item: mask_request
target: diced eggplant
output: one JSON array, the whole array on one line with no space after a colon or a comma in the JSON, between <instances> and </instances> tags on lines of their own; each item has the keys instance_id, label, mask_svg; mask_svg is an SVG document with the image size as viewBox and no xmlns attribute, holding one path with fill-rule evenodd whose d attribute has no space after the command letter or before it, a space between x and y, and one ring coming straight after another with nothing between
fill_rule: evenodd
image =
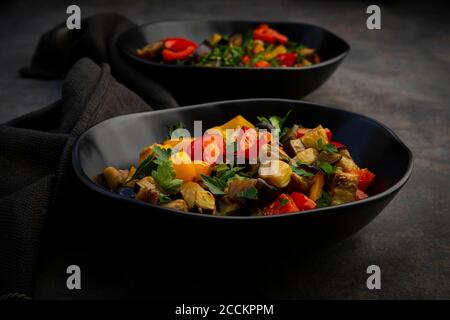
<instances>
[{"instance_id":1,"label":"diced eggplant","mask_svg":"<svg viewBox=\"0 0 450 320\"><path fill-rule=\"evenodd\" d=\"M332 198L331 205L336 205L351 202L355 200L356 193L358 184L358 175L351 173L345 173L341 173L335 174L332 184L331 190L331 194Z\"/></svg>"},{"instance_id":2,"label":"diced eggplant","mask_svg":"<svg viewBox=\"0 0 450 320\"><path fill-rule=\"evenodd\" d=\"M325 145L329 143L327 135L325 129L320 125L315 128L307 131L301 138L302 143L303 143L306 148L312 148L319 149L318 142L320 139L323 145Z\"/></svg>"},{"instance_id":3,"label":"diced eggplant","mask_svg":"<svg viewBox=\"0 0 450 320\"><path fill-rule=\"evenodd\" d=\"M198 59L197 60L211 53L212 49L211 45L210 45L209 41L203 41L197 48L193 55L194 59Z\"/></svg>"},{"instance_id":4,"label":"diced eggplant","mask_svg":"<svg viewBox=\"0 0 450 320\"><path fill-rule=\"evenodd\" d=\"M182 185L180 190L181 194L187 205L189 209L197 208L199 212L204 213L215 213L216 209L214 196L208 191L202 188L198 183L194 182L186 182L182 184Z\"/></svg>"},{"instance_id":5,"label":"diced eggplant","mask_svg":"<svg viewBox=\"0 0 450 320\"><path fill-rule=\"evenodd\" d=\"M122 196L129 198L135 198L136 194L134 188L130 187L121 187L123 188L119 188L117 192Z\"/></svg>"},{"instance_id":6,"label":"diced eggplant","mask_svg":"<svg viewBox=\"0 0 450 320\"><path fill-rule=\"evenodd\" d=\"M229 40L229 44L234 47L241 47L243 42L243 35L240 33L236 33L232 35Z\"/></svg>"},{"instance_id":7,"label":"diced eggplant","mask_svg":"<svg viewBox=\"0 0 450 320\"><path fill-rule=\"evenodd\" d=\"M342 157L338 163L337 161L336 167L343 168L341 169L345 172L348 172L352 170L359 169L359 168L353 160L347 148L344 149L340 149L339 152Z\"/></svg>"},{"instance_id":8,"label":"diced eggplant","mask_svg":"<svg viewBox=\"0 0 450 320\"><path fill-rule=\"evenodd\" d=\"M263 179L269 184L273 186L278 188L282 188L286 187L289 183L291 178L292 170L289 164L285 162L278 160L272 160L260 165L258 172L259 176Z\"/></svg>"},{"instance_id":9,"label":"diced eggplant","mask_svg":"<svg viewBox=\"0 0 450 320\"><path fill-rule=\"evenodd\" d=\"M186 202L182 199L176 199L178 200L174 200L162 205L163 207L168 208L174 209L182 211L188 211L188 207Z\"/></svg>"},{"instance_id":10,"label":"diced eggplant","mask_svg":"<svg viewBox=\"0 0 450 320\"><path fill-rule=\"evenodd\" d=\"M333 164L341 160L342 156L340 153L332 153L325 151L321 151L317 159L318 162L325 163Z\"/></svg>"},{"instance_id":11,"label":"diced eggplant","mask_svg":"<svg viewBox=\"0 0 450 320\"><path fill-rule=\"evenodd\" d=\"M148 176L143 178L135 183L136 199L139 200L150 203L157 204L159 201L161 193L155 181L151 176Z\"/></svg>"},{"instance_id":12,"label":"diced eggplant","mask_svg":"<svg viewBox=\"0 0 450 320\"><path fill-rule=\"evenodd\" d=\"M301 141L301 139L290 139L292 140L288 140L284 145L284 149L287 155L288 155L291 157L295 157L297 154L298 153L306 149Z\"/></svg>"},{"instance_id":13,"label":"diced eggplant","mask_svg":"<svg viewBox=\"0 0 450 320\"><path fill-rule=\"evenodd\" d=\"M310 165L316 161L319 155L319 153L316 149L312 148L308 148L296 154L295 160L305 164Z\"/></svg>"},{"instance_id":14,"label":"diced eggplant","mask_svg":"<svg viewBox=\"0 0 450 320\"><path fill-rule=\"evenodd\" d=\"M304 194L306 194L309 192L311 183L311 178L303 176L301 176L295 173L291 174L291 178L290 182L287 187L287 191L290 193L295 192L300 192Z\"/></svg>"},{"instance_id":15,"label":"diced eggplant","mask_svg":"<svg viewBox=\"0 0 450 320\"><path fill-rule=\"evenodd\" d=\"M137 53L139 56L149 60L155 60L159 59L159 57L164 45L162 41L158 41L149 44L145 46L145 47L141 49L137 49Z\"/></svg>"},{"instance_id":16,"label":"diced eggplant","mask_svg":"<svg viewBox=\"0 0 450 320\"><path fill-rule=\"evenodd\" d=\"M103 175L105 179L106 183L110 190L115 190L124 182L128 175L128 170L123 170L117 169L113 167L108 167L103 170Z\"/></svg>"},{"instance_id":17,"label":"diced eggplant","mask_svg":"<svg viewBox=\"0 0 450 320\"><path fill-rule=\"evenodd\" d=\"M267 122L263 121L264 122L260 122L255 125L255 127L260 129L264 129L268 131L274 130L275 129L272 124L271 124Z\"/></svg>"},{"instance_id":18,"label":"diced eggplant","mask_svg":"<svg viewBox=\"0 0 450 320\"><path fill-rule=\"evenodd\" d=\"M258 204L259 204L263 207L264 207L274 202L279 196L281 192L276 188L267 183L266 181L260 178L259 177L256 181L255 188L257 189L258 193Z\"/></svg>"},{"instance_id":19,"label":"diced eggplant","mask_svg":"<svg viewBox=\"0 0 450 320\"><path fill-rule=\"evenodd\" d=\"M261 146L261 153L264 155L273 159L275 158L285 162L290 163L292 159L289 157L287 153L280 148L272 145L270 144L265 144Z\"/></svg>"},{"instance_id":20,"label":"diced eggplant","mask_svg":"<svg viewBox=\"0 0 450 320\"><path fill-rule=\"evenodd\" d=\"M295 139L297 138L297 130L299 127L298 125L294 124L287 132L286 134L281 137L281 143L285 144L288 140Z\"/></svg>"},{"instance_id":21,"label":"diced eggplant","mask_svg":"<svg viewBox=\"0 0 450 320\"><path fill-rule=\"evenodd\" d=\"M250 188L255 187L256 183L256 179L248 179L242 180L238 179L234 179L226 189L226 193L220 200L220 209L218 214L223 215L227 215L238 210L242 208L246 205L249 200L245 198L240 197L240 193Z\"/></svg>"}]
</instances>

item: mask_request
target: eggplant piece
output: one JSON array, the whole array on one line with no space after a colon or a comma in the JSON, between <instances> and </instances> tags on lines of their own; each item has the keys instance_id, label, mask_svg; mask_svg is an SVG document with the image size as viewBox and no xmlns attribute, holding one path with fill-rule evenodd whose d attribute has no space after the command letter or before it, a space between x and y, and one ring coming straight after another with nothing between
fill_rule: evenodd
<instances>
[{"instance_id":1,"label":"eggplant piece","mask_svg":"<svg viewBox=\"0 0 450 320\"><path fill-rule=\"evenodd\" d=\"M186 202L182 199L176 199L178 200L174 200L162 205L162 207L174 209L187 212L188 211L188 207Z\"/></svg>"},{"instance_id":2,"label":"eggplant piece","mask_svg":"<svg viewBox=\"0 0 450 320\"><path fill-rule=\"evenodd\" d=\"M269 184L273 186L278 188L282 188L286 187L289 183L291 178L292 172L290 165L285 162L278 160L272 160L260 165L258 172L259 176L263 179Z\"/></svg>"},{"instance_id":3,"label":"eggplant piece","mask_svg":"<svg viewBox=\"0 0 450 320\"><path fill-rule=\"evenodd\" d=\"M214 196L208 191L202 188L198 183L194 182L184 182L181 187L180 192L183 198L187 204L189 210L194 209L192 208L197 208L200 213L215 213L216 209Z\"/></svg>"},{"instance_id":4,"label":"eggplant piece","mask_svg":"<svg viewBox=\"0 0 450 320\"><path fill-rule=\"evenodd\" d=\"M212 51L212 47L209 41L203 41L197 48L193 55L193 58L197 61L201 59L203 57L211 53Z\"/></svg>"},{"instance_id":5,"label":"eggplant piece","mask_svg":"<svg viewBox=\"0 0 450 320\"><path fill-rule=\"evenodd\" d=\"M113 167L108 167L103 170L103 175L107 185L109 189L114 191L115 190L124 182L128 175L128 170L123 170L117 169Z\"/></svg>"},{"instance_id":6,"label":"eggplant piece","mask_svg":"<svg viewBox=\"0 0 450 320\"><path fill-rule=\"evenodd\" d=\"M236 212L246 206L246 204L251 200L244 198L240 197L239 194L244 191L255 186L256 184L256 179L247 179L243 180L237 179L233 179L230 184L226 190L226 194L220 199L220 205L219 215L228 215L232 212Z\"/></svg>"},{"instance_id":7,"label":"eggplant piece","mask_svg":"<svg viewBox=\"0 0 450 320\"><path fill-rule=\"evenodd\" d=\"M150 60L158 60L163 49L164 45L162 41L158 41L146 45L146 46L141 49L137 49L137 55L138 55L143 58Z\"/></svg>"},{"instance_id":8,"label":"eggplant piece","mask_svg":"<svg viewBox=\"0 0 450 320\"><path fill-rule=\"evenodd\" d=\"M265 144L261 146L261 153L266 156L268 157L272 157L272 155L276 155L278 156L277 159L289 163L291 163L292 159L280 148L274 146L270 144Z\"/></svg>"},{"instance_id":9,"label":"eggplant piece","mask_svg":"<svg viewBox=\"0 0 450 320\"><path fill-rule=\"evenodd\" d=\"M229 44L234 47L241 47L243 42L243 35L240 33L234 33L229 39Z\"/></svg>"},{"instance_id":10,"label":"eggplant piece","mask_svg":"<svg viewBox=\"0 0 450 320\"><path fill-rule=\"evenodd\" d=\"M135 198L136 194L134 188L132 187L121 187L123 188L119 188L117 192L122 196L129 198Z\"/></svg>"},{"instance_id":11,"label":"eggplant piece","mask_svg":"<svg viewBox=\"0 0 450 320\"><path fill-rule=\"evenodd\" d=\"M298 174L294 173L291 175L291 179L290 182L286 188L289 193L296 192L300 192L304 194L306 194L309 192L312 179L308 177L298 175Z\"/></svg>"},{"instance_id":12,"label":"eggplant piece","mask_svg":"<svg viewBox=\"0 0 450 320\"><path fill-rule=\"evenodd\" d=\"M301 141L301 139L290 139L292 140L288 140L284 145L284 149L287 155L291 157L295 157L297 154L298 153L306 149Z\"/></svg>"},{"instance_id":13,"label":"eggplant piece","mask_svg":"<svg viewBox=\"0 0 450 320\"><path fill-rule=\"evenodd\" d=\"M281 193L278 189L274 187L269 184L264 180L261 178L257 178L256 181L255 188L257 189L258 193L258 205L259 203L263 207L272 203L278 198Z\"/></svg>"},{"instance_id":14,"label":"eggplant piece","mask_svg":"<svg viewBox=\"0 0 450 320\"><path fill-rule=\"evenodd\" d=\"M351 173L347 173L342 173L335 174L332 182L332 186L330 190L330 193L332 197L331 205L336 205L351 202L355 200L358 183L358 175Z\"/></svg>"},{"instance_id":15,"label":"eggplant piece","mask_svg":"<svg viewBox=\"0 0 450 320\"><path fill-rule=\"evenodd\" d=\"M329 143L327 135L325 129L320 125L315 128L307 131L301 138L302 143L303 143L306 148L312 148L319 149L318 142L320 139L323 145L325 145Z\"/></svg>"},{"instance_id":16,"label":"eggplant piece","mask_svg":"<svg viewBox=\"0 0 450 320\"><path fill-rule=\"evenodd\" d=\"M310 165L312 164L318 159L319 153L316 149L312 148L308 148L296 154L295 160L305 164Z\"/></svg>"},{"instance_id":17,"label":"eggplant piece","mask_svg":"<svg viewBox=\"0 0 450 320\"><path fill-rule=\"evenodd\" d=\"M337 162L336 167L337 167L341 168L343 171L348 172L352 170L359 169L358 165L354 162L348 150L349 149L340 149L339 152L339 154L343 157Z\"/></svg>"},{"instance_id":18,"label":"eggplant piece","mask_svg":"<svg viewBox=\"0 0 450 320\"><path fill-rule=\"evenodd\" d=\"M267 122L263 121L264 122L260 122L255 125L255 127L260 129L264 129L268 131L274 130L275 129L272 124L271 124Z\"/></svg>"},{"instance_id":19,"label":"eggplant piece","mask_svg":"<svg viewBox=\"0 0 450 320\"><path fill-rule=\"evenodd\" d=\"M135 190L136 194L135 198L138 200L151 203L156 205L159 201L161 193L155 181L152 176L148 176L143 178L135 183Z\"/></svg>"},{"instance_id":20,"label":"eggplant piece","mask_svg":"<svg viewBox=\"0 0 450 320\"><path fill-rule=\"evenodd\" d=\"M282 136L280 141L284 144L290 140L292 139L296 139L297 137L297 130L299 127L298 125L294 124L288 131L285 135Z\"/></svg>"},{"instance_id":21,"label":"eggplant piece","mask_svg":"<svg viewBox=\"0 0 450 320\"><path fill-rule=\"evenodd\" d=\"M318 162L325 163L333 164L341 160L342 156L340 153L332 153L325 151L321 151L317 159Z\"/></svg>"}]
</instances>

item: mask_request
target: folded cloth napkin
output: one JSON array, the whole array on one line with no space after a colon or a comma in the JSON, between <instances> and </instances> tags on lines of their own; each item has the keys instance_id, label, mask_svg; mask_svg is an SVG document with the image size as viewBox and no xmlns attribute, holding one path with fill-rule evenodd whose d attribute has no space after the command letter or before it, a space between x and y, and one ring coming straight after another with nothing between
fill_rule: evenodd
<instances>
[{"instance_id":1,"label":"folded cloth napkin","mask_svg":"<svg viewBox=\"0 0 450 320\"><path fill-rule=\"evenodd\" d=\"M42 36L35 52L30 66L22 69L21 73L23 77L44 78L62 78L74 63L83 57L88 57L98 64L109 63L113 76L136 93L155 109L169 108L178 106L177 102L168 91L144 75L136 68L125 60L117 46L117 38L126 30L136 25L121 15L111 13L95 15L82 20L80 29L68 30L65 22L53 28Z\"/></svg>"},{"instance_id":2,"label":"folded cloth napkin","mask_svg":"<svg viewBox=\"0 0 450 320\"><path fill-rule=\"evenodd\" d=\"M105 64L100 67L88 58L83 58L71 68L63 84L61 100L47 107L14 120L0 126L0 166L3 172L0 187L0 298L11 297L32 296L36 265L44 224L48 218L48 212L59 203L81 199L79 185L74 183L76 179L71 164L71 152L75 139L85 130L103 120L118 115L153 110L140 97L116 81L111 75L109 66ZM160 96L159 101L164 103L164 96ZM170 96L167 102L170 104Z\"/></svg>"}]
</instances>

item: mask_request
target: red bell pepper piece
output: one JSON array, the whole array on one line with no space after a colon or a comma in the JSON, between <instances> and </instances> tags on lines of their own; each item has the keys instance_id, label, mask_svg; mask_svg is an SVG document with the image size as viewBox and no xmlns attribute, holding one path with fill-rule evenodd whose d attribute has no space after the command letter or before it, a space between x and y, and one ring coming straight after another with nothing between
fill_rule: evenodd
<instances>
[{"instance_id":1,"label":"red bell pepper piece","mask_svg":"<svg viewBox=\"0 0 450 320\"><path fill-rule=\"evenodd\" d=\"M276 215L286 213L299 211L298 207L296 205L290 196L285 194L281 194L277 200L267 207L266 206L263 210L263 214L266 215Z\"/></svg>"},{"instance_id":2,"label":"red bell pepper piece","mask_svg":"<svg viewBox=\"0 0 450 320\"><path fill-rule=\"evenodd\" d=\"M192 160L201 160L209 163L210 164L214 164L218 162L219 158L223 161L225 146L223 138L218 134L207 134L202 137L195 139L191 144L190 150L187 150Z\"/></svg>"},{"instance_id":3,"label":"red bell pepper piece","mask_svg":"<svg viewBox=\"0 0 450 320\"><path fill-rule=\"evenodd\" d=\"M197 47L197 44L193 41L182 38L168 38L164 40L164 46L165 48L175 52L179 52L184 50L190 46Z\"/></svg>"},{"instance_id":4,"label":"red bell pepper piece","mask_svg":"<svg viewBox=\"0 0 450 320\"><path fill-rule=\"evenodd\" d=\"M259 60L261 61L256 62L254 66L257 67L269 67L273 66L268 62L263 60Z\"/></svg>"},{"instance_id":5,"label":"red bell pepper piece","mask_svg":"<svg viewBox=\"0 0 450 320\"><path fill-rule=\"evenodd\" d=\"M177 60L182 60L192 55L198 46L195 42L186 39L180 38L169 38L164 40L164 48L162 52L163 59L168 62L171 62Z\"/></svg>"},{"instance_id":6,"label":"red bell pepper piece","mask_svg":"<svg viewBox=\"0 0 450 320\"><path fill-rule=\"evenodd\" d=\"M273 43L278 42L282 44L284 44L288 42L288 38L284 35L271 28L266 24L262 24L256 28L253 33L253 38L259 40L261 40L267 43Z\"/></svg>"},{"instance_id":7,"label":"red bell pepper piece","mask_svg":"<svg viewBox=\"0 0 450 320\"><path fill-rule=\"evenodd\" d=\"M355 173L359 175L358 189L365 191L375 178L375 175L366 168L362 169L356 170L352 170L352 173Z\"/></svg>"},{"instance_id":8,"label":"red bell pepper piece","mask_svg":"<svg viewBox=\"0 0 450 320\"><path fill-rule=\"evenodd\" d=\"M338 149L343 148L347 147L346 146L339 142L335 141L330 141L329 143L333 145Z\"/></svg>"},{"instance_id":9,"label":"red bell pepper piece","mask_svg":"<svg viewBox=\"0 0 450 320\"><path fill-rule=\"evenodd\" d=\"M361 200L369 197L368 196L364 191L363 191L359 189L357 189L355 197L356 200Z\"/></svg>"},{"instance_id":10,"label":"red bell pepper piece","mask_svg":"<svg viewBox=\"0 0 450 320\"><path fill-rule=\"evenodd\" d=\"M290 195L297 207L298 207L299 211L301 211L313 209L316 207L316 203L305 195L299 192L294 192Z\"/></svg>"},{"instance_id":11,"label":"red bell pepper piece","mask_svg":"<svg viewBox=\"0 0 450 320\"><path fill-rule=\"evenodd\" d=\"M297 53L291 52L293 53L285 53L279 54L275 57L277 60L279 65L288 67L292 66L296 63L297 59Z\"/></svg>"},{"instance_id":12,"label":"red bell pepper piece","mask_svg":"<svg viewBox=\"0 0 450 320\"><path fill-rule=\"evenodd\" d=\"M251 56L245 55L242 57L242 63L245 65L247 65L250 61L251 58L249 57Z\"/></svg>"},{"instance_id":13,"label":"red bell pepper piece","mask_svg":"<svg viewBox=\"0 0 450 320\"><path fill-rule=\"evenodd\" d=\"M332 141L332 137L333 135L330 129L328 128L326 128L324 129L328 139L328 141Z\"/></svg>"},{"instance_id":14,"label":"red bell pepper piece","mask_svg":"<svg viewBox=\"0 0 450 320\"><path fill-rule=\"evenodd\" d=\"M309 129L305 128L298 128L296 132L297 139L298 138L300 138L304 136Z\"/></svg>"}]
</instances>

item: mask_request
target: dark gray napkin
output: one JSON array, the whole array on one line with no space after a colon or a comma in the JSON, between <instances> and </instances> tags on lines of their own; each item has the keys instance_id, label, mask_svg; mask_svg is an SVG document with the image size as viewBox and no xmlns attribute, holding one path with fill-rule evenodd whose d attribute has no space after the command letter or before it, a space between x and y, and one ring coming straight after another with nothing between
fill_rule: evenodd
<instances>
[{"instance_id":1,"label":"dark gray napkin","mask_svg":"<svg viewBox=\"0 0 450 320\"><path fill-rule=\"evenodd\" d=\"M114 77L136 93L155 109L169 108L179 106L174 98L166 89L142 74L139 69L130 64L119 51L117 44L118 37L126 30L136 25L121 15L110 13L95 15L82 20L80 29L67 30L65 22L56 26L44 34L41 38L30 65L20 71L22 76L47 79L63 77L74 63L83 57L88 57L98 64L107 63L111 66L111 71Z\"/></svg>"},{"instance_id":2,"label":"dark gray napkin","mask_svg":"<svg viewBox=\"0 0 450 320\"><path fill-rule=\"evenodd\" d=\"M31 113L0 126L0 166L3 172L0 187L0 298L13 296L17 293L32 297L36 265L44 226L52 209L64 203L66 207L74 207L69 204L90 201L82 196L82 189L72 169L71 160L71 153L74 140L85 130L103 120L118 115L153 110L143 100L112 77L108 65L97 66L91 59L83 58L72 67L64 81L61 100L36 112ZM93 207L85 205L86 210ZM65 215L60 210L58 215Z\"/></svg>"}]
</instances>

